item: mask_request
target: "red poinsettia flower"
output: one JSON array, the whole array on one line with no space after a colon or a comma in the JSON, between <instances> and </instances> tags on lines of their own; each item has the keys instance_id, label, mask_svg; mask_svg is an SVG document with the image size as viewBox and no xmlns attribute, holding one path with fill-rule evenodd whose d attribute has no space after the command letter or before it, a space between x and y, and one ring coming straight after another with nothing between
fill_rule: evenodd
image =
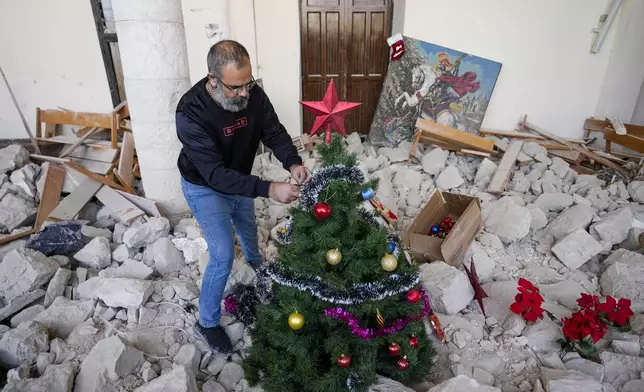
<instances>
[{"instance_id":1,"label":"red poinsettia flower","mask_svg":"<svg viewBox=\"0 0 644 392\"><path fill-rule=\"evenodd\" d=\"M619 301L609 295L606 299L606 302L597 304L597 310L605 313L605 317L609 320L616 323L619 326L624 326L634 314L631 308L631 300L624 298L619 299Z\"/></svg>"},{"instance_id":2,"label":"red poinsettia flower","mask_svg":"<svg viewBox=\"0 0 644 392\"><path fill-rule=\"evenodd\" d=\"M527 321L534 323L538 320L537 319L543 318L543 316L544 310L540 308L531 308L530 310L526 311L523 315L524 319Z\"/></svg>"},{"instance_id":3,"label":"red poinsettia flower","mask_svg":"<svg viewBox=\"0 0 644 392\"><path fill-rule=\"evenodd\" d=\"M598 313L591 309L576 311L570 318L564 318L562 331L567 340L574 341L582 340L588 336L590 336L594 343L595 343L605 336L607 331L607 327L601 319Z\"/></svg>"},{"instance_id":4,"label":"red poinsettia flower","mask_svg":"<svg viewBox=\"0 0 644 392\"><path fill-rule=\"evenodd\" d=\"M582 309L590 308L594 308L598 305L599 301L599 296L595 295L591 295L586 293L581 293L581 298L577 299L577 302Z\"/></svg>"},{"instance_id":5,"label":"red poinsettia flower","mask_svg":"<svg viewBox=\"0 0 644 392\"><path fill-rule=\"evenodd\" d=\"M527 307L521 302L516 302L512 303L509 309L514 313L518 315L520 315L524 313L527 309Z\"/></svg>"},{"instance_id":6,"label":"red poinsettia flower","mask_svg":"<svg viewBox=\"0 0 644 392\"><path fill-rule=\"evenodd\" d=\"M524 292L528 291L529 292L535 292L533 291L539 292L539 289L535 286L529 281L523 278L520 278L518 282L519 287L518 290L523 293Z\"/></svg>"}]
</instances>

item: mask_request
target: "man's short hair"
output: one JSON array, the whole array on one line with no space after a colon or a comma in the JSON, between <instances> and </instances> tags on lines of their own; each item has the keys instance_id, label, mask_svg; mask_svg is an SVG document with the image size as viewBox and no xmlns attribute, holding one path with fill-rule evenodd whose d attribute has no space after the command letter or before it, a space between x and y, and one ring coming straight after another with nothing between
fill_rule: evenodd
<instances>
[{"instance_id":1,"label":"man's short hair","mask_svg":"<svg viewBox=\"0 0 644 392\"><path fill-rule=\"evenodd\" d=\"M240 69L249 62L249 54L246 48L238 42L231 40L222 40L211 47L207 56L207 61L208 71L218 78L221 78L221 71L223 67L229 64L233 64L239 69Z\"/></svg>"}]
</instances>

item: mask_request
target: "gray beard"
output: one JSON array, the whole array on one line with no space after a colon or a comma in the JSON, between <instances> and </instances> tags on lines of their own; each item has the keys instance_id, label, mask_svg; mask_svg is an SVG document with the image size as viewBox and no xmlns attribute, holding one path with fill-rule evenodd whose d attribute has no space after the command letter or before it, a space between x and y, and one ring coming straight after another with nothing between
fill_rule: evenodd
<instances>
[{"instance_id":1,"label":"gray beard","mask_svg":"<svg viewBox=\"0 0 644 392\"><path fill-rule=\"evenodd\" d=\"M248 104L248 97L237 96L232 98L226 96L221 88L212 89L208 84L207 89L212 99L225 110L232 112L238 112L245 109Z\"/></svg>"}]
</instances>

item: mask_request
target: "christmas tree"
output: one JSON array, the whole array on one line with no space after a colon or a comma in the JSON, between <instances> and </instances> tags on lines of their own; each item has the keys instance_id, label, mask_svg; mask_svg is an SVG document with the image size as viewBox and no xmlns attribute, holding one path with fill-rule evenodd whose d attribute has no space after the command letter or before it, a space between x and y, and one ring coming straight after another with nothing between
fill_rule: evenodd
<instances>
[{"instance_id":1,"label":"christmas tree","mask_svg":"<svg viewBox=\"0 0 644 392\"><path fill-rule=\"evenodd\" d=\"M420 284L416 267L407 260L399 237L377 211L369 208L377 182L366 180L365 175L357 165L355 154L346 153L344 139L336 134L330 144L321 144L318 149L323 165L314 173L310 182L302 186L300 204L290 210L291 219L280 234L279 259L265 267L263 273L272 280L271 299L267 304L258 306L255 322L250 331L252 343L245 360L245 375L252 385L260 384L266 392L314 392L366 391L380 374L403 382L422 379L430 370L434 349L427 337L423 321L431 311L427 295Z\"/></svg>"}]
</instances>

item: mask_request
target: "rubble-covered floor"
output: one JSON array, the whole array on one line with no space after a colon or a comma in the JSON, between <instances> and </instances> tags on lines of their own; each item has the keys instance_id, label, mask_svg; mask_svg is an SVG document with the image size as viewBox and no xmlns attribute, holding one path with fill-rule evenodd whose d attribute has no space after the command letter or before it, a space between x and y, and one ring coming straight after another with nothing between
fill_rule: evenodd
<instances>
[{"instance_id":1,"label":"rubble-covered floor","mask_svg":"<svg viewBox=\"0 0 644 392\"><path fill-rule=\"evenodd\" d=\"M548 157L540 145L525 143L522 151L536 160L532 163L516 167L503 197L484 192L497 166L492 161L448 153L438 149L417 152L420 164L407 165L411 143L377 150L362 144L354 133L348 139L350 149L359 154L361 168L380 180L378 197L399 216L398 229L407 229L435 188L479 196L486 226L463 260L474 262L481 282L489 297L484 300L487 317L483 316L464 270L439 262L421 265L421 276L447 335L447 345L440 344L433 334L438 353L434 375L425 382L411 387L417 391L526 391L644 391L644 357L640 357L644 327L644 259L639 239L644 220L644 182L606 184L594 176L577 175L564 160ZM184 219L173 226L164 218L151 218L126 225L116 221L108 209L92 202L82 210L78 221L45 228L55 235L32 238L29 244L49 255L27 248L27 241L16 241L0 249L0 310L1 324L0 362L13 369L7 373L8 383L2 391L198 391L261 391L247 386L240 363L250 342L243 324L226 315L221 319L236 348L230 359L211 354L204 342L195 339L191 328L197 320L200 277L208 257L202 233L194 219ZM570 353L563 355L556 340L560 335L560 319L573 313L580 291L633 299L632 333L611 332L598 343L603 364L597 364ZM0 228L7 233L25 229L20 225L36 212L42 186L40 166L26 163L28 156L19 147L0 151ZM544 306L556 319L545 318L532 326L509 312L520 276L537 284L546 300ZM275 226L286 217L286 206L259 198L255 202L262 254L268 259L276 257ZM267 153L257 157L253 172L271 181L287 181L289 174ZM236 260L228 285L251 282L255 272L241 259ZM408 391L412 390L384 378L372 391ZM71 257L57 255L55 249L74 249ZM58 234L66 233L64 244L53 240ZM313 169L316 160L309 158L305 164Z\"/></svg>"}]
</instances>

